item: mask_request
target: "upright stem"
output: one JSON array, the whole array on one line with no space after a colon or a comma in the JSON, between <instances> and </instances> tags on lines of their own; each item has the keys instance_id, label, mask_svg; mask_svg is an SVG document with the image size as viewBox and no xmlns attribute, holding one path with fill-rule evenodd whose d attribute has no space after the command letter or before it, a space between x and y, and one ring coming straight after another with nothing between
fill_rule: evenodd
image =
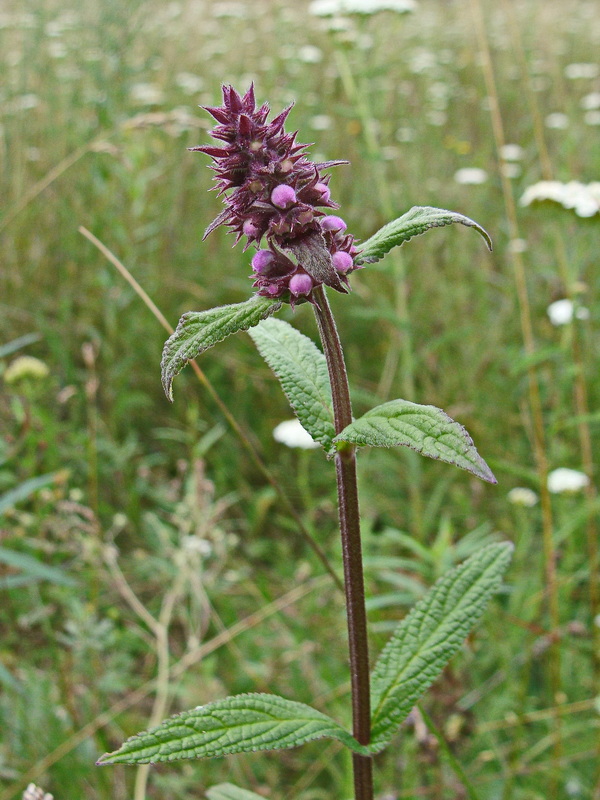
<instances>
[{"instance_id":1,"label":"upright stem","mask_svg":"<svg viewBox=\"0 0 600 800\"><path fill-rule=\"evenodd\" d=\"M353 715L353 734L360 744L370 744L370 694L368 646L359 513L355 447L352 446L335 455L340 528L344 569L344 581L347 615ZM337 435L352 421L352 412L347 375L342 348L333 316L323 287L314 290L316 320L327 362L332 392L335 429ZM353 754L355 800L373 800L372 758Z\"/></svg>"}]
</instances>

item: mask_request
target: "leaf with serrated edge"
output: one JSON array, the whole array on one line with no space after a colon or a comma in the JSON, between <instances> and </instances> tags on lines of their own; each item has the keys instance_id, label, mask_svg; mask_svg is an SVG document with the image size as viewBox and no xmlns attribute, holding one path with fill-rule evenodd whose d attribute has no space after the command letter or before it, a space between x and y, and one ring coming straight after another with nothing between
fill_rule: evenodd
<instances>
[{"instance_id":1,"label":"leaf with serrated edge","mask_svg":"<svg viewBox=\"0 0 600 800\"><path fill-rule=\"evenodd\" d=\"M163 351L161 366L162 381L165 392L169 400L173 401L172 383L175 376L180 372L187 362L232 334L247 330L279 309L281 305L280 301L255 295L245 302L217 307L201 312L187 312L181 318L175 331L166 342Z\"/></svg>"},{"instance_id":2,"label":"leaf with serrated edge","mask_svg":"<svg viewBox=\"0 0 600 800\"><path fill-rule=\"evenodd\" d=\"M361 252L354 258L354 263L358 265L377 262L394 247L402 244L434 227L440 227L456 223L471 227L478 231L485 240L491 251L492 243L489 234L477 223L471 219L459 213L432 207L413 207L405 214L397 219L386 224L361 246Z\"/></svg>"},{"instance_id":3,"label":"leaf with serrated edge","mask_svg":"<svg viewBox=\"0 0 600 800\"><path fill-rule=\"evenodd\" d=\"M486 546L442 577L414 607L400 624L378 659L372 677L371 703L372 707L372 746L378 751L385 747L418 699L439 675L451 657L459 648L471 629L479 619L492 595L498 590L503 575L509 564L513 548L508 542Z\"/></svg>"},{"instance_id":4,"label":"leaf with serrated edge","mask_svg":"<svg viewBox=\"0 0 600 800\"><path fill-rule=\"evenodd\" d=\"M213 757L236 753L292 748L309 741L325 737L337 739L355 752L370 754L369 748L361 745L335 721L310 706L270 694L245 694L223 699L167 719L158 727L130 738L114 753L106 754L98 761L98 765L158 763L185 759Z\"/></svg>"},{"instance_id":5,"label":"leaf with serrated edge","mask_svg":"<svg viewBox=\"0 0 600 800\"><path fill-rule=\"evenodd\" d=\"M268 319L248 331L263 358L279 380L292 408L303 426L314 439L328 450L335 434L330 383L325 356L310 339L282 320Z\"/></svg>"},{"instance_id":6,"label":"leaf with serrated edge","mask_svg":"<svg viewBox=\"0 0 600 800\"><path fill-rule=\"evenodd\" d=\"M385 403L370 410L349 425L333 439L333 443L340 445L345 442L359 446L375 446L382 447L407 446L424 456L444 461L466 470L492 484L497 482L490 469L478 453L469 434L463 426L453 420L442 410L434 406L416 404L405 400L397 399Z\"/></svg>"},{"instance_id":7,"label":"leaf with serrated edge","mask_svg":"<svg viewBox=\"0 0 600 800\"><path fill-rule=\"evenodd\" d=\"M238 787L230 783L223 783L212 787L206 791L206 796L208 800L265 800L264 796L259 795L255 793Z\"/></svg>"}]
</instances>

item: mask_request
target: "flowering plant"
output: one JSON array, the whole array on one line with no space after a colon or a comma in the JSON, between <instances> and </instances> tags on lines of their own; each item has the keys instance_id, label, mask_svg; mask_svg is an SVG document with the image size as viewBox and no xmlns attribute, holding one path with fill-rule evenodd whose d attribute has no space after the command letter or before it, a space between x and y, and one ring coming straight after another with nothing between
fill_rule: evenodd
<instances>
[{"instance_id":1,"label":"flowering plant","mask_svg":"<svg viewBox=\"0 0 600 800\"><path fill-rule=\"evenodd\" d=\"M223 106L207 109L219 124L211 134L225 145L192 148L211 156L224 209L208 227L205 236L224 224L255 251L251 260L254 295L246 302L184 314L174 334L166 341L162 362L163 386L171 400L173 379L189 360L237 331L248 330L258 349L279 380L300 423L335 463L344 572L352 698L352 731L308 705L271 694L251 693L219 700L168 719L158 727L128 739L116 752L102 756L99 764L141 764L292 747L323 737L335 738L352 751L355 800L373 800L372 757L388 746L401 722L458 648L499 586L512 552L509 543L489 544L442 577L401 622L370 672L365 606L356 467L357 449L364 446L408 446L420 454L456 465L491 483L497 482L464 428L436 407L399 399L383 403L354 420L342 347L325 289L346 293L350 290L349 276L360 267L380 260L390 249L431 228L457 223L476 228L490 246L489 236L476 222L460 214L432 207L416 207L383 227L359 247L336 211L324 171L345 161L311 162L294 135L283 130L290 107L268 123L269 105L256 106L253 86L242 96L228 86L223 88ZM306 302L313 305L323 350L287 323L272 317L286 302L293 307ZM259 797L233 788L227 797Z\"/></svg>"}]
</instances>

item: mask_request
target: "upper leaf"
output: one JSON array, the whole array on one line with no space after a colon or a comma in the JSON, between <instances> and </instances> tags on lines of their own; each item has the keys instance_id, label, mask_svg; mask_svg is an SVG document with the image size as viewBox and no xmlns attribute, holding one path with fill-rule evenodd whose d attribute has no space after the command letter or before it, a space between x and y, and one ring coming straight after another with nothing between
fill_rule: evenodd
<instances>
[{"instance_id":1,"label":"upper leaf","mask_svg":"<svg viewBox=\"0 0 600 800\"><path fill-rule=\"evenodd\" d=\"M200 312L187 312L181 318L175 331L166 342L163 351L161 365L162 383L168 398L173 401L172 384L174 377L178 374L188 361L237 331L246 330L272 314L280 308L281 302L275 299L255 295L247 301L237 304L227 305Z\"/></svg>"},{"instance_id":2,"label":"upper leaf","mask_svg":"<svg viewBox=\"0 0 600 800\"><path fill-rule=\"evenodd\" d=\"M206 791L206 797L210 800L265 800L264 796L259 795L255 793L238 787L230 783L223 783L212 787Z\"/></svg>"},{"instance_id":3,"label":"upper leaf","mask_svg":"<svg viewBox=\"0 0 600 800\"><path fill-rule=\"evenodd\" d=\"M248 332L260 353L279 380L291 406L303 427L309 432L313 439L329 449L335 433L333 418L331 390L325 356L310 339L282 320L274 319L267 319Z\"/></svg>"},{"instance_id":4,"label":"upper leaf","mask_svg":"<svg viewBox=\"0 0 600 800\"><path fill-rule=\"evenodd\" d=\"M469 434L463 426L453 420L442 410L434 406L417 404L400 399L385 403L370 410L349 425L333 439L334 444L346 442L361 446L378 446L382 447L407 446L425 456L444 461L462 468L491 483L497 482L490 469L478 453Z\"/></svg>"},{"instance_id":5,"label":"upper leaf","mask_svg":"<svg viewBox=\"0 0 600 800\"><path fill-rule=\"evenodd\" d=\"M357 753L369 754L369 748L363 747L335 721L310 706L269 694L245 694L223 699L167 719L158 727L130 738L114 753L106 754L98 761L98 765L117 764L138 764L220 756L234 753L291 748L312 740L324 737L337 739Z\"/></svg>"},{"instance_id":6,"label":"upper leaf","mask_svg":"<svg viewBox=\"0 0 600 800\"><path fill-rule=\"evenodd\" d=\"M511 543L489 545L443 576L415 606L400 624L378 659L372 677L372 746L380 751L390 741L398 726L408 714L421 694L431 685L481 616L489 600L499 587L510 560L513 548Z\"/></svg>"},{"instance_id":7,"label":"upper leaf","mask_svg":"<svg viewBox=\"0 0 600 800\"><path fill-rule=\"evenodd\" d=\"M353 259L356 265L376 262L394 247L401 245L415 236L425 233L428 229L458 223L475 228L485 240L490 250L492 249L491 239L485 229L471 219L459 213L432 207L419 207L415 206L402 216L384 226L365 242L361 247L361 252Z\"/></svg>"}]
</instances>

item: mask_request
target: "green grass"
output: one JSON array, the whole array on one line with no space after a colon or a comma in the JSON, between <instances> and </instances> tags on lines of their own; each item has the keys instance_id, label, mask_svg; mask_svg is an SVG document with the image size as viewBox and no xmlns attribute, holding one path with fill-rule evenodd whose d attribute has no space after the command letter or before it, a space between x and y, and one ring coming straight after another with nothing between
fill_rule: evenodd
<instances>
[{"instance_id":1,"label":"green grass","mask_svg":"<svg viewBox=\"0 0 600 800\"><path fill-rule=\"evenodd\" d=\"M165 331L112 265L77 230L88 227L126 266L174 325L182 312L246 299L250 290L248 256L219 230L202 243L202 231L220 209L205 157L185 149L208 140L209 116L195 106L218 104L222 81L244 90L251 79L275 112L294 99L290 123L317 156L351 160L334 171L331 188L351 231L362 240L415 203L453 209L482 223L495 240L491 256L473 233L460 228L435 231L352 277L353 295L332 298L346 350L357 415L394 396L439 406L466 426L500 481L494 488L444 465L385 450L361 453L360 474L374 653L384 644L390 625L442 571L488 538L510 538L517 546L506 589L423 703L481 800L597 797L600 731L589 549L599 508L594 492L550 496L553 552L544 551L541 503L529 509L509 503L508 490L521 485L540 493L544 470L534 456L535 410L528 386L538 384L547 466L590 470L588 450L597 451L600 393L597 371L600 309L597 261L599 215L585 220L551 202L516 209L534 350L526 356L509 221L471 3L421 0L419 15L355 18L346 32L329 33L302 2L6 1L0 16L0 176L4 215L0 220L0 372L22 354L34 355L50 367L49 377L0 383L0 501L2 546L22 555L22 569L0 561L0 800L19 797L32 780L61 800L134 798L135 769L93 767L95 758L147 724L154 711L174 712L227 694L267 690L315 705L347 723L349 703L342 601L287 512L189 368L179 378L173 407L163 397L158 368ZM542 177L589 182L600 179L598 128L581 100L598 89L598 78L567 78L566 65L597 62L597 5L587 0L486 2L483 9L506 141L523 147L519 173L509 181L515 200ZM319 453L289 451L271 439L273 426L290 415L284 397L247 336L227 340L201 358L202 368L333 563L340 568L331 467ZM212 784L228 780L277 800L350 797L348 758L334 746L315 744L281 754L244 756L151 770L145 796L163 800L197 798ZM376 765L377 793L394 798L463 797L456 771L416 714ZM579 298L590 318L553 328L545 308L562 297ZM548 563L556 562L557 630L548 615ZM489 176L481 185L460 185L453 176L464 167L481 167ZM47 580L31 558L75 579L76 587ZM315 339L309 308L283 315ZM549 128L543 120L556 111L566 115L566 128ZM55 479L31 494L26 481L52 474ZM168 646L162 649L148 614L163 626ZM160 661L164 677L143 696L138 689L155 679ZM298 589L280 608L268 603ZM527 92L521 46L533 90ZM166 657L175 673L164 679Z\"/></svg>"}]
</instances>

